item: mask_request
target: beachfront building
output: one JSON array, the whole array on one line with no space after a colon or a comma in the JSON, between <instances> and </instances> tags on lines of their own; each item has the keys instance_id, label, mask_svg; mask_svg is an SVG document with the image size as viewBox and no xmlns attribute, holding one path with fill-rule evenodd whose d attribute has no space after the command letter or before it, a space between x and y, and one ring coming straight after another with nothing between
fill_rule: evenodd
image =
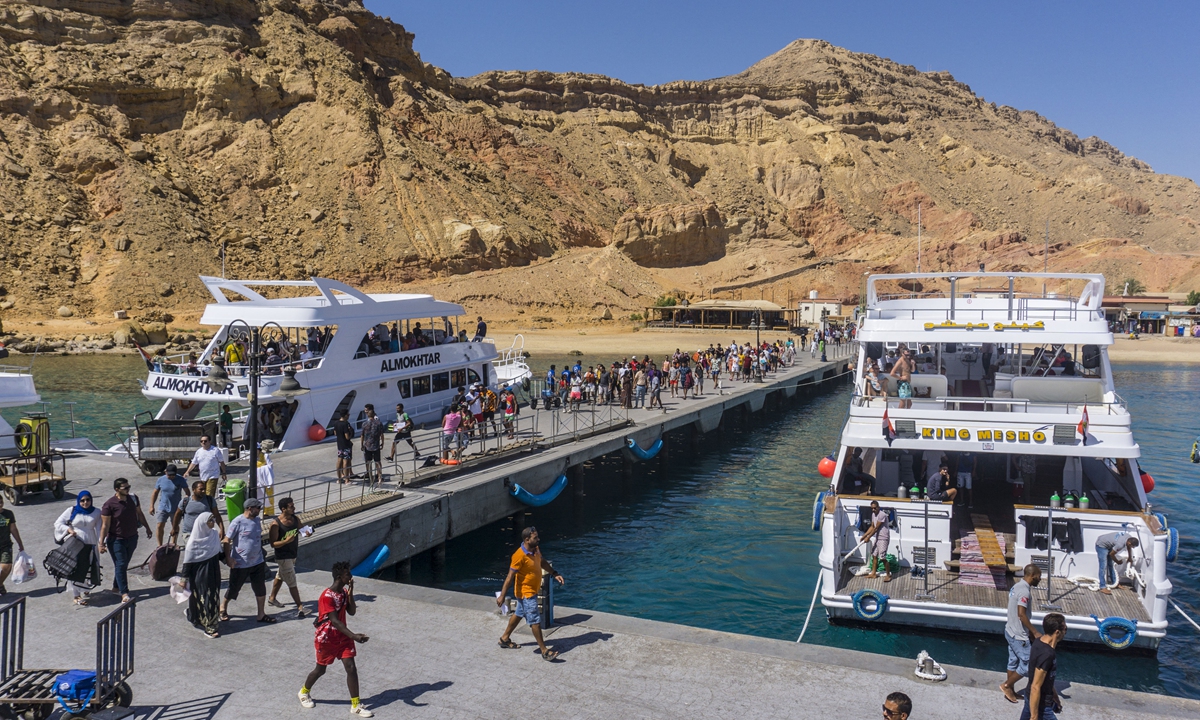
<instances>
[{"instance_id":1,"label":"beachfront building","mask_svg":"<svg viewBox=\"0 0 1200 720\"><path fill-rule=\"evenodd\" d=\"M646 327L680 327L734 329L754 329L760 322L762 330L788 330L787 312L784 308L767 300L726 300L710 299L694 302L684 299L675 305L647 307L644 315Z\"/></svg>"},{"instance_id":2,"label":"beachfront building","mask_svg":"<svg viewBox=\"0 0 1200 720\"><path fill-rule=\"evenodd\" d=\"M833 322L832 318L838 318L840 323L845 320L842 301L840 299L812 297L797 303L794 324L817 327L821 327L825 322Z\"/></svg>"}]
</instances>

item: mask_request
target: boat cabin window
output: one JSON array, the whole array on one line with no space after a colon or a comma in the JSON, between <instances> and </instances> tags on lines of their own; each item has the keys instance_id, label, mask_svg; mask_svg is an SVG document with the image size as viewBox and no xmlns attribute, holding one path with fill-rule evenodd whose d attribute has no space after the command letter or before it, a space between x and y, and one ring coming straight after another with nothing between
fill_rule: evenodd
<instances>
[{"instance_id":1,"label":"boat cabin window","mask_svg":"<svg viewBox=\"0 0 1200 720\"><path fill-rule=\"evenodd\" d=\"M411 397L411 381L408 379L403 379L398 381L397 385L401 398L407 398Z\"/></svg>"},{"instance_id":2,"label":"boat cabin window","mask_svg":"<svg viewBox=\"0 0 1200 720\"><path fill-rule=\"evenodd\" d=\"M412 393L414 397L430 394L431 390L430 376L412 377Z\"/></svg>"},{"instance_id":3,"label":"boat cabin window","mask_svg":"<svg viewBox=\"0 0 1200 720\"><path fill-rule=\"evenodd\" d=\"M472 369L468 368L466 371L468 384L473 384L482 382L480 376Z\"/></svg>"},{"instance_id":4,"label":"boat cabin window","mask_svg":"<svg viewBox=\"0 0 1200 720\"><path fill-rule=\"evenodd\" d=\"M466 330L457 330L457 317L452 320L446 317L423 320L400 320L380 323L366 332L361 339L355 351L355 359L377 355L404 352L439 345L458 342L467 342Z\"/></svg>"},{"instance_id":5,"label":"boat cabin window","mask_svg":"<svg viewBox=\"0 0 1200 720\"><path fill-rule=\"evenodd\" d=\"M449 372L443 372L432 375L432 391L436 393L448 390L450 389L450 376Z\"/></svg>"},{"instance_id":6,"label":"boat cabin window","mask_svg":"<svg viewBox=\"0 0 1200 720\"><path fill-rule=\"evenodd\" d=\"M456 388L465 386L467 384L466 369L457 369L450 372L451 374L450 385Z\"/></svg>"}]
</instances>

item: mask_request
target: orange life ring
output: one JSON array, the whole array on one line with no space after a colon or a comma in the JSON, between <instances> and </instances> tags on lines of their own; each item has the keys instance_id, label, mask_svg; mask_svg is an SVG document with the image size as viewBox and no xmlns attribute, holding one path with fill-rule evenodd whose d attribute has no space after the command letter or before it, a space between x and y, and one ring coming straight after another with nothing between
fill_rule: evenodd
<instances>
[{"instance_id":1,"label":"orange life ring","mask_svg":"<svg viewBox=\"0 0 1200 720\"><path fill-rule=\"evenodd\" d=\"M439 462L445 465L456 465L460 464L460 461L452 459L444 459Z\"/></svg>"},{"instance_id":2,"label":"orange life ring","mask_svg":"<svg viewBox=\"0 0 1200 720\"><path fill-rule=\"evenodd\" d=\"M195 406L196 402L192 401L180 400L179 403L179 407L184 410L188 410Z\"/></svg>"}]
</instances>

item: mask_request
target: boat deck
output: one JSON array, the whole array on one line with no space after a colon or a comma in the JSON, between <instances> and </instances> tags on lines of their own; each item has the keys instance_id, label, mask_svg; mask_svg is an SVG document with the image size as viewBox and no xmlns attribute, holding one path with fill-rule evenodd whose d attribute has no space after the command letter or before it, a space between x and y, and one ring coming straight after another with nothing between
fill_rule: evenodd
<instances>
[{"instance_id":1,"label":"boat deck","mask_svg":"<svg viewBox=\"0 0 1200 720\"><path fill-rule=\"evenodd\" d=\"M1100 618L1118 616L1149 623L1150 618L1137 595L1127 587L1121 587L1108 596L1072 584L1061 578L1054 578L1052 602L1061 606L1064 615L1087 617L1093 614ZM958 573L930 568L929 593L935 596L934 602L977 607L990 607L1003 609L1007 607L1008 587L1003 589L960 583ZM864 576L854 576L851 569L843 569L837 592L841 595L851 595L862 589L873 589L888 595L892 599L915 600L918 594L924 592L924 578L910 576L904 568L886 584L881 577L870 579ZM1042 612L1041 605L1046 602L1045 581L1034 592L1035 612Z\"/></svg>"}]
</instances>

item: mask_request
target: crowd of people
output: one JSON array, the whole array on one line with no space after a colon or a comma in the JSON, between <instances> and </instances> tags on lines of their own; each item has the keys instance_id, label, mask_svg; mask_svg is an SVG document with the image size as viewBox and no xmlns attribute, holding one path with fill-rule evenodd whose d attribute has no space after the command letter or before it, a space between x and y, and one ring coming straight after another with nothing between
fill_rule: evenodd
<instances>
[{"instance_id":1,"label":"crowd of people","mask_svg":"<svg viewBox=\"0 0 1200 720\"><path fill-rule=\"evenodd\" d=\"M719 391L723 377L729 382L748 382L794 362L797 349L791 338L785 341L763 342L759 345L731 343L728 347L715 343L690 353L679 349L657 362L648 355L584 367L580 361L560 369L552 364L543 379L542 399L571 411L583 404L603 405L615 403L626 409L662 407L664 387L671 398L697 398L704 394L706 381Z\"/></svg>"}]
</instances>

